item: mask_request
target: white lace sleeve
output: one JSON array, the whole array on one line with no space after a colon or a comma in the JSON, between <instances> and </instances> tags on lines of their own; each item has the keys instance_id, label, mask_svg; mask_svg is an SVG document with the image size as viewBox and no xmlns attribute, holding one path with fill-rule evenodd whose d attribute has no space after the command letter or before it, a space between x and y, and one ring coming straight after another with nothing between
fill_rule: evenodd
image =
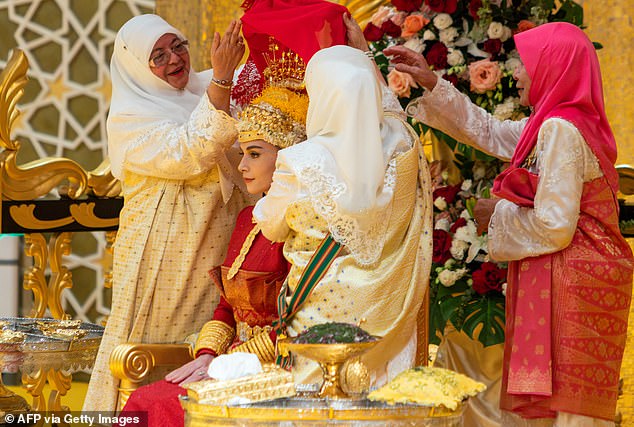
<instances>
[{"instance_id":1,"label":"white lace sleeve","mask_svg":"<svg viewBox=\"0 0 634 427\"><path fill-rule=\"evenodd\" d=\"M497 204L489 226L489 253L492 258L501 261L508 261L555 252L568 246L574 234L579 216L580 203L584 183L602 175L598 162L578 130L569 122L556 118L551 118L543 123L539 133L536 151L536 164L534 170L540 177L534 201L534 209L520 207L509 201L503 200Z\"/></svg>"},{"instance_id":2,"label":"white lace sleeve","mask_svg":"<svg viewBox=\"0 0 634 427\"><path fill-rule=\"evenodd\" d=\"M389 112L395 113L404 117L405 117L404 111L397 97L393 91L385 84L381 84L382 94L382 102L383 110Z\"/></svg>"},{"instance_id":3,"label":"white lace sleeve","mask_svg":"<svg viewBox=\"0 0 634 427\"><path fill-rule=\"evenodd\" d=\"M171 121L166 121L150 125L146 131L130 142L125 154L124 168L138 174L178 180L187 179L209 170L215 165L219 156L234 143L237 137L237 131L235 125L235 120L222 111L216 110L205 95L194 110L186 123L179 124Z\"/></svg>"},{"instance_id":4,"label":"white lace sleeve","mask_svg":"<svg viewBox=\"0 0 634 427\"><path fill-rule=\"evenodd\" d=\"M469 98L444 79L439 79L437 84L431 92L427 91L424 95L410 102L406 109L407 114L431 127L439 130L465 144L471 145L486 153L504 160L510 159L524 127L527 119L516 121L507 120L501 121L495 118L485 110L472 103Z\"/></svg>"},{"instance_id":5,"label":"white lace sleeve","mask_svg":"<svg viewBox=\"0 0 634 427\"><path fill-rule=\"evenodd\" d=\"M266 195L257 202L253 210L253 216L259 225L264 236L270 240L275 242L284 241L290 230L286 221L286 211L289 204L301 197L301 186L295 175L291 171L284 162L283 157L279 151L272 184Z\"/></svg>"}]
</instances>

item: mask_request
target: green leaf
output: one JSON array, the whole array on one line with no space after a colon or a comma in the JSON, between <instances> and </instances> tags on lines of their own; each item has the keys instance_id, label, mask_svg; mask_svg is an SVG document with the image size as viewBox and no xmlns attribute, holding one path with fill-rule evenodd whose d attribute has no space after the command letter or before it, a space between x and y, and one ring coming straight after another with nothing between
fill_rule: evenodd
<instances>
[{"instance_id":1,"label":"green leaf","mask_svg":"<svg viewBox=\"0 0 634 427\"><path fill-rule=\"evenodd\" d=\"M504 309L505 297L494 293L470 300L465 306L465 312L469 313L465 318L461 328L470 338L479 340L485 347L497 344L504 342L504 324L505 320Z\"/></svg>"}]
</instances>

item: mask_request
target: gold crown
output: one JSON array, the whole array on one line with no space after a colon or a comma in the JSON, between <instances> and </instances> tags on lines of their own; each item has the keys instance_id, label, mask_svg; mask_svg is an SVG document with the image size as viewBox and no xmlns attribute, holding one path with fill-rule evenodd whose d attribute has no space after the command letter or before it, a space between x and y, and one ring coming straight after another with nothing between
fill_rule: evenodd
<instances>
[{"instance_id":1,"label":"gold crown","mask_svg":"<svg viewBox=\"0 0 634 427\"><path fill-rule=\"evenodd\" d=\"M285 148L302 141L306 139L306 132L305 125L308 106L308 96L283 87L269 86L264 89L261 95L254 99L241 113L238 124L239 138L240 143L261 139L280 148Z\"/></svg>"},{"instance_id":2,"label":"gold crown","mask_svg":"<svg viewBox=\"0 0 634 427\"><path fill-rule=\"evenodd\" d=\"M267 66L263 73L267 85L272 86L280 86L296 90L301 90L305 88L304 79L306 65L303 59L296 53L290 50L283 48L271 36L269 47L269 52L262 54L266 62Z\"/></svg>"}]
</instances>

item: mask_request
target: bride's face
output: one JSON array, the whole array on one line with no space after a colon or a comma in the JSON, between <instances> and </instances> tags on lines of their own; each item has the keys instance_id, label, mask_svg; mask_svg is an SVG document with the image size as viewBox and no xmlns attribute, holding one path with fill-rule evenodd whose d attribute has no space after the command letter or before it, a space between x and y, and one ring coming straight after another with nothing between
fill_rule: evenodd
<instances>
[{"instance_id":1,"label":"bride's face","mask_svg":"<svg viewBox=\"0 0 634 427\"><path fill-rule=\"evenodd\" d=\"M240 147L242 158L238 168L241 173L249 194L259 194L266 193L270 187L275 169L275 164L279 148L260 139L246 142L241 142Z\"/></svg>"}]
</instances>

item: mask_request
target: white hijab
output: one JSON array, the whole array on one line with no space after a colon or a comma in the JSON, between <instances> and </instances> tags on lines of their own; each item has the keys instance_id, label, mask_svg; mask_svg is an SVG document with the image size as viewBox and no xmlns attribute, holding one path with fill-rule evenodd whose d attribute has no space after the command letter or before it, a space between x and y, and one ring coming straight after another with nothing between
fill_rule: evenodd
<instances>
[{"instance_id":1,"label":"white hijab","mask_svg":"<svg viewBox=\"0 0 634 427\"><path fill-rule=\"evenodd\" d=\"M186 122L204 94L212 76L211 70L198 73L190 68L189 81L183 90L176 89L151 72L149 65L150 55L157 40L165 34L174 34L184 41L184 35L158 15L144 14L132 18L121 27L115 39L114 50L111 61L112 97L107 123L108 139L108 148L112 174L121 180L123 174L123 166L126 150L130 143L153 129L160 121L169 121L181 124ZM225 178L222 186L224 194L231 191L232 184ZM231 167L224 157L219 163L223 173L223 166Z\"/></svg>"},{"instance_id":2,"label":"white hijab","mask_svg":"<svg viewBox=\"0 0 634 427\"><path fill-rule=\"evenodd\" d=\"M359 50L341 45L320 50L312 57L307 66L305 80L310 100L307 118L307 141L289 149L295 151L291 155L297 160L295 172L302 185L308 188L313 207L328 222L329 230L334 239L348 248L357 261L364 265L378 261L382 251L391 208L395 178L394 153L411 148L411 137L400 119L385 115L382 104L381 87L376 75L374 64Z\"/></svg>"}]
</instances>

